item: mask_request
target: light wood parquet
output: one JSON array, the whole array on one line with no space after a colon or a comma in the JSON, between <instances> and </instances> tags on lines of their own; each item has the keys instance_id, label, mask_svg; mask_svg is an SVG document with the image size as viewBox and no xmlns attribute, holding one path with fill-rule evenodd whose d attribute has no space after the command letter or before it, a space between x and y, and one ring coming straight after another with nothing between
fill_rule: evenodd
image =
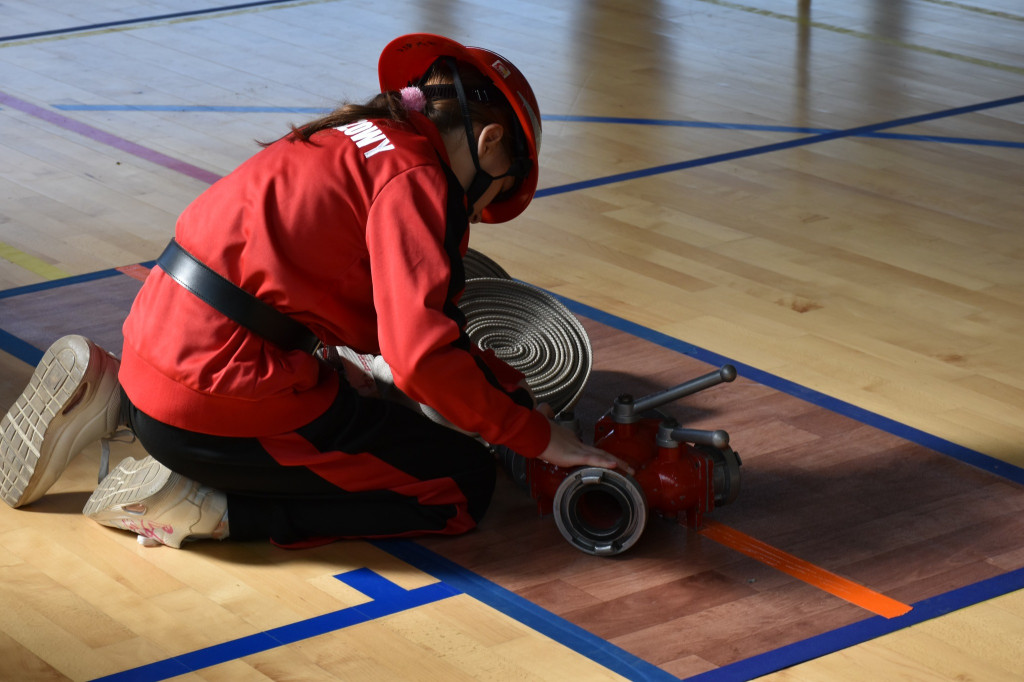
<instances>
[{"instance_id":1,"label":"light wood parquet","mask_svg":"<svg viewBox=\"0 0 1024 682\"><path fill-rule=\"evenodd\" d=\"M715 510L714 520L917 609L926 601L1024 568L1024 486L820 406L743 377L660 408L690 428L727 429L744 462L742 491L735 503ZM47 497L27 510L7 510L2 541L13 562L5 569L13 604L39 612L23 623L40 638L34 642L19 641L37 656L28 667L68 666L44 652L58 622L82 657L78 671L135 667L246 637L322 616L325 606L355 606L366 599L331 576L361 561L408 590L432 583L431 578L364 544L342 543L311 553L282 551L258 544L207 543L179 552L134 548L131 535L98 527L78 514L91 488L97 457L91 448ZM541 517L528 493L503 477L493 508L478 531L462 537L419 540L422 547L669 675L684 678L729 666L863 621L874 614L663 518L652 518L638 545L624 555L606 559L582 554L563 539L550 516ZM121 347L117 327L140 284L136 278L115 272L100 278L0 298L0 311L14 322L5 331L33 344L77 328L116 353ZM596 357L593 372L576 412L589 431L618 394L650 395L713 369L707 362L583 317ZM316 644L350 636L334 630L310 641L298 661L261 651L276 675L290 676L314 663L326 676L377 675L380 640L427 638L433 652L456 646L427 625L471 597L463 595L455 603L435 602L403 614L381 631L374 621L355 637L362 657L358 664L343 655L321 663ZM141 567L143 574L130 576L133 604L105 603L94 596ZM151 646L191 612L211 622L173 640L173 649ZM470 638L464 618L503 619L492 613L456 616L458 639L469 652L486 645ZM118 556L135 554L128 567L90 556L101 545ZM440 657L425 679L461 679ZM514 660L502 660L494 679L520 673ZM110 648L123 639L144 645L114 656ZM38 544L57 518L61 526L42 548ZM499 629L520 632L525 625L505 619ZM23 382L32 367L25 363L13 373ZM232 658L215 669L227 671L242 664ZM120 453L141 456L136 446L124 445ZM377 643L366 648L363 635Z\"/></svg>"},{"instance_id":2,"label":"light wood parquet","mask_svg":"<svg viewBox=\"0 0 1024 682\"><path fill-rule=\"evenodd\" d=\"M1024 359L1019 341L1024 319L1022 155L1024 102L985 106L1022 95L1024 15L1016 0L772 3L761 0L668 0L637 3L516 1L498 7L480 0L376 3L363 0L288 2L68 32L54 30L212 8L200 0L97 1L57 6L14 0L0 13L0 169L0 291L154 259L181 211L208 181L18 108L15 100L187 164L211 176L223 175L257 149L252 141L275 135L310 114L288 109L324 107L373 92L379 47L402 31L436 31L507 54L530 76L546 115L540 197L515 225L475 229L472 245L500 261L513 275L585 304L1018 467L1024 465ZM349 604L354 595L329 573L371 564L396 582L411 570L384 552L357 544L279 560L245 549L153 554L75 519L93 475L84 456L35 513L0 512L2 678L87 679ZM750 524L739 527L911 600L1020 566L1014 503L983 475L943 477L949 461L926 467L889 436L869 435L843 417L815 412L780 416L769 401L750 400L732 433L744 454L787 443L793 464L762 465L735 506L719 510ZM567 679L615 675L471 599L460 597L283 649L208 668L195 679L305 678ZM787 680L1019 678L1024 607L1018 591L774 674ZM68 331L56 315L68 298L56 292L30 309L2 307L0 331L17 326L40 349L59 331L88 332L118 343L105 300ZM858 488L874 513L895 515L923 537L905 538L884 558L872 554L871 522L847 508L826 516L827 488L839 479ZM608 617L592 598L537 578L529 597L561 614L628 621L639 601ZM659 660L680 675L727 659L735 642L725 637L697 653L665 648ZM8 352L0 353L0 403L12 401L31 368ZM766 145L915 117L913 124L770 151ZM687 560L703 561L712 543L672 530L664 534ZM734 651L751 652L769 639L781 612L768 610L760 631L741 638ZM657 647L610 621L600 627L620 647ZM875 579L905 564L904 551L925 562L905 584ZM712 611L700 630L720 633L709 594L695 588L693 607ZM804 608L804 588L777 585L783 607ZM812 448L836 428L852 429L831 454ZM921 515L901 507L907 490L930 496ZM715 586L743 589L741 570L708 578ZM983 510L1009 525L990 527L969 520ZM483 533L449 544L452 553L467 552ZM495 520L524 502L500 497ZM601 598L623 598L609 573ZM874 528L890 540L900 535L877 516ZM889 465L875 467L872 447L892 455ZM817 536L851 522L830 544ZM515 522L551 534L542 519ZM202 110L216 106L255 106L253 111ZM663 173L651 170L684 161L693 165ZM723 397L758 386L722 387ZM731 411L707 415L725 426Z\"/></svg>"}]
</instances>

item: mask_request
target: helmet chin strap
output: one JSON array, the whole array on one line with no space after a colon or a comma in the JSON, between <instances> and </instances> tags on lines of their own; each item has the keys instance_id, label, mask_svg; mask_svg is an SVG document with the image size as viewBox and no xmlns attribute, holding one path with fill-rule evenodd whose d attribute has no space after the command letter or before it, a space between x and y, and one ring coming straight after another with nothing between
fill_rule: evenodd
<instances>
[{"instance_id":1,"label":"helmet chin strap","mask_svg":"<svg viewBox=\"0 0 1024 682\"><path fill-rule=\"evenodd\" d=\"M498 177L492 176L481 169L477 151L477 141L473 129L467 100L462 82L458 72L456 60L446 56L445 61L451 69L453 76L453 81L458 101L461 107L467 142L475 169L475 174L466 191L467 201L470 211L491 185ZM488 96L485 91L482 96Z\"/></svg>"},{"instance_id":2,"label":"helmet chin strap","mask_svg":"<svg viewBox=\"0 0 1024 682\"><path fill-rule=\"evenodd\" d=\"M416 84L428 98L457 99L460 107L467 143L475 170L474 176L465 192L470 210L496 180L511 176L517 179L517 185L526 177L532 167L532 163L527 154L518 120L513 121L514 130L505 132L512 135L516 153L507 172L500 176L492 176L481 168L477 150L478 142L473 130L472 121L465 89L458 71L456 60L452 57L441 56L431 65ZM453 78L452 85L441 84L427 85L424 82L437 64L443 63L451 70ZM476 102L487 103L504 96L488 87L483 87L472 90ZM497 200L503 200L500 194Z\"/></svg>"}]
</instances>

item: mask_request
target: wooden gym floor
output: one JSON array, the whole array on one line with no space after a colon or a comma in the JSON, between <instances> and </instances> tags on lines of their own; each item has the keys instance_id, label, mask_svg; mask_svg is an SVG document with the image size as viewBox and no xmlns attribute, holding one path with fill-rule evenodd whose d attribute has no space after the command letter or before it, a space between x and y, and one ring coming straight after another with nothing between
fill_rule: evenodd
<instances>
[{"instance_id":1,"label":"wooden gym floor","mask_svg":"<svg viewBox=\"0 0 1024 682\"><path fill-rule=\"evenodd\" d=\"M94 483L98 446L80 456L49 495L25 510L0 510L0 679L406 679L939 679L1014 680L1024 675L1024 347L1024 49L1024 13L1015 1L780 2L715 0L612 2L285 1L223 6L200 2L89 1L57 10L18 0L0 6L0 404L13 402L45 345L63 333L85 333L116 352L121 320L146 268L172 234L174 218L198 193L292 123L343 100L372 94L378 50L395 35L421 29L489 47L515 61L532 80L546 118L540 194L528 212L509 226L476 226L471 243L519 278L561 295L586 324L595 347L595 373L579 409L589 426L621 389L641 394L691 378L728 359L743 378L665 408L692 426L728 430L745 463L742 494L698 534L655 519L632 552L606 560L570 548L524 494L505 480L481 529L461 538L337 545L292 553L259 544L204 543L178 551L142 548L128 534L96 526L78 514ZM811 566L798 577L788 574L800 559ZM754 559L739 550L764 542ZM140 453L122 444L115 456Z\"/></svg>"}]
</instances>

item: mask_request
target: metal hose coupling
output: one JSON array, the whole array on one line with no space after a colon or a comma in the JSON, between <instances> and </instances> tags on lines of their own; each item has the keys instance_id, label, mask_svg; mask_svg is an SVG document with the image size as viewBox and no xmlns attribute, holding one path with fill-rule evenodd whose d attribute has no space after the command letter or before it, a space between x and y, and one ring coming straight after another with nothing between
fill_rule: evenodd
<instances>
[{"instance_id":1,"label":"metal hose coupling","mask_svg":"<svg viewBox=\"0 0 1024 682\"><path fill-rule=\"evenodd\" d=\"M587 467L573 471L559 486L554 497L553 510L556 525L565 539L580 550L593 555L608 556L624 552L637 542L645 529L648 513L646 497L639 483L632 477L613 470L596 467Z\"/></svg>"}]
</instances>

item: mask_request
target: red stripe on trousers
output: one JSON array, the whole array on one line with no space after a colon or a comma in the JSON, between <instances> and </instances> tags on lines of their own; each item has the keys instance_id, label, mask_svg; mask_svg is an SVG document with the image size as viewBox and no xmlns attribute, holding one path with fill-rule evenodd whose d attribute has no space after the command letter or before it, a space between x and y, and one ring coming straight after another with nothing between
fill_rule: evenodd
<instances>
[{"instance_id":1,"label":"red stripe on trousers","mask_svg":"<svg viewBox=\"0 0 1024 682\"><path fill-rule=\"evenodd\" d=\"M281 466L301 466L307 468L345 492L363 492L385 490L416 499L421 506L456 505L458 512L438 534L459 534L472 529L476 524L468 514L466 497L451 477L420 480L369 453L346 453L339 451L320 452L312 443L296 433L258 438L261 445Z\"/></svg>"}]
</instances>

